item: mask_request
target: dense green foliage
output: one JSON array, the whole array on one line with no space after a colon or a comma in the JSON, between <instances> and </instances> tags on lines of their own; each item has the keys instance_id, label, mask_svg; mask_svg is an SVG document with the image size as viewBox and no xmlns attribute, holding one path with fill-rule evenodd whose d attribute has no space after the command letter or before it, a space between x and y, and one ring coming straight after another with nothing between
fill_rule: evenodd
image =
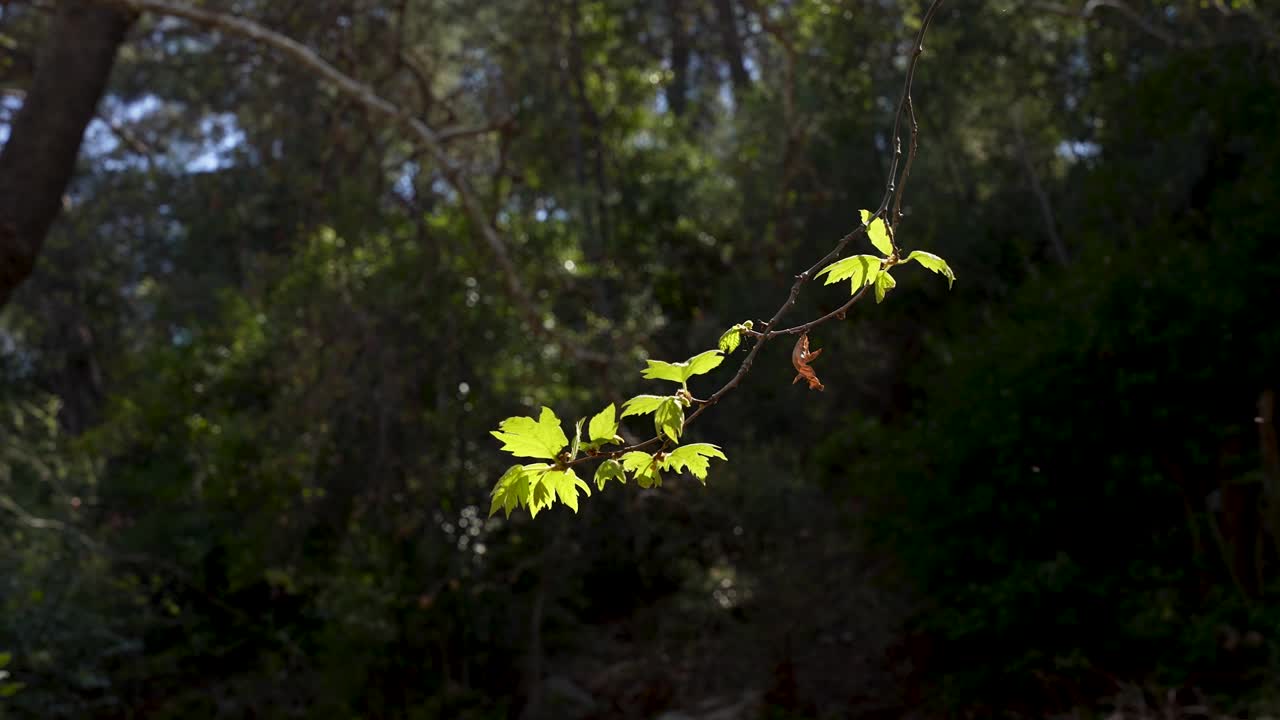
<instances>
[{"instance_id":1,"label":"dense green foliage","mask_svg":"<svg viewBox=\"0 0 1280 720\"><path fill-rule=\"evenodd\" d=\"M36 274L0 312L0 717L653 718L665 712L745 717L1027 716L1199 703L1248 716L1274 715L1280 702L1280 521L1264 398L1280 391L1280 41L1280 10L1265 3L1158 0L1112 5L951 1L936 18L914 81L920 143L897 232L859 209L882 195L892 151L889 135L921 4L822 0L529 0L205 2L288 34L440 131L504 244L505 264L412 135L329 90L313 73L246 39L148 15L131 34ZM826 316L860 292L874 297L812 332L825 393L794 385L790 341L767 345L736 389L685 427L700 401L729 379L800 273L860 223L869 231L802 291L788 321ZM0 7L0 84L21 90L7 54L35 48L49 20L39 3Z\"/></svg>"}]
</instances>

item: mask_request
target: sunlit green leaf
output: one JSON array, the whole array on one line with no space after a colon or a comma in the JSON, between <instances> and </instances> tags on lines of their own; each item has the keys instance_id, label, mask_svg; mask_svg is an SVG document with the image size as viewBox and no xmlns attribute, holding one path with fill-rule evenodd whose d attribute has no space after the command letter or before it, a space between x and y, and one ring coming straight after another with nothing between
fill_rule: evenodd
<instances>
[{"instance_id":1,"label":"sunlit green leaf","mask_svg":"<svg viewBox=\"0 0 1280 720\"><path fill-rule=\"evenodd\" d=\"M865 209L860 211L862 223L868 225L867 232L868 237L874 247L887 257L892 254L892 244L890 240L886 224L882 218L871 219L872 215L871 211Z\"/></svg>"},{"instance_id":2,"label":"sunlit green leaf","mask_svg":"<svg viewBox=\"0 0 1280 720\"><path fill-rule=\"evenodd\" d=\"M947 278L949 282L949 288L953 286L955 279L954 273L946 262L939 256L929 253L917 250L910 253L905 260L910 261L914 260L926 268Z\"/></svg>"},{"instance_id":3,"label":"sunlit green leaf","mask_svg":"<svg viewBox=\"0 0 1280 720\"><path fill-rule=\"evenodd\" d=\"M504 443L502 450L509 451L513 456L547 459L554 459L569 442L562 429L559 420L553 411L543 406L540 418L536 420L530 417L511 417L501 422L497 431L491 431L492 435Z\"/></svg>"},{"instance_id":4,"label":"sunlit green leaf","mask_svg":"<svg viewBox=\"0 0 1280 720\"><path fill-rule=\"evenodd\" d=\"M546 470L531 474L529 482L530 488L530 497L528 503L528 508L532 517L536 516L540 511L550 506L554 500L554 489L543 481L547 473Z\"/></svg>"},{"instance_id":5,"label":"sunlit green leaf","mask_svg":"<svg viewBox=\"0 0 1280 720\"><path fill-rule=\"evenodd\" d=\"M878 275L875 284L876 303L882 302L887 292L891 289L896 286L896 280L887 272L883 272Z\"/></svg>"},{"instance_id":6,"label":"sunlit green leaf","mask_svg":"<svg viewBox=\"0 0 1280 720\"><path fill-rule=\"evenodd\" d=\"M671 396L639 395L625 402L623 408L622 417L647 414L655 412L665 401L671 399Z\"/></svg>"},{"instance_id":7,"label":"sunlit green leaf","mask_svg":"<svg viewBox=\"0 0 1280 720\"><path fill-rule=\"evenodd\" d=\"M659 435L665 435L678 443L683 428L684 418L684 405L675 396L667 399L655 411L655 427Z\"/></svg>"},{"instance_id":8,"label":"sunlit green leaf","mask_svg":"<svg viewBox=\"0 0 1280 720\"><path fill-rule=\"evenodd\" d=\"M626 476L623 465L616 460L609 459L602 462L595 472L594 479L599 489L603 490L607 481L614 479L626 484Z\"/></svg>"},{"instance_id":9,"label":"sunlit green leaf","mask_svg":"<svg viewBox=\"0 0 1280 720\"><path fill-rule=\"evenodd\" d=\"M603 410L592 418L588 427L590 441L594 444L603 444L611 442L618 432L618 420L615 405L611 403Z\"/></svg>"},{"instance_id":10,"label":"sunlit green leaf","mask_svg":"<svg viewBox=\"0 0 1280 720\"><path fill-rule=\"evenodd\" d=\"M651 360L646 361L649 366L642 372L643 378L666 380L683 384L692 376L705 373L717 367L723 362L724 356L720 350L716 349L701 353L683 362L673 363Z\"/></svg>"},{"instance_id":11,"label":"sunlit green leaf","mask_svg":"<svg viewBox=\"0 0 1280 720\"><path fill-rule=\"evenodd\" d=\"M625 470L634 474L638 473L645 468L652 464L653 458L651 454L640 451L631 451L624 454L621 458L621 464Z\"/></svg>"},{"instance_id":12,"label":"sunlit green leaf","mask_svg":"<svg viewBox=\"0 0 1280 720\"><path fill-rule=\"evenodd\" d=\"M688 368L686 374L686 378L709 372L719 366L724 360L723 354L718 350L709 350L693 357L686 361Z\"/></svg>"},{"instance_id":13,"label":"sunlit green leaf","mask_svg":"<svg viewBox=\"0 0 1280 720\"><path fill-rule=\"evenodd\" d=\"M705 484L708 471L710 458L728 459L717 446L706 443L697 443L676 448L669 453L663 463L663 469L678 472L686 469Z\"/></svg>"},{"instance_id":14,"label":"sunlit green leaf","mask_svg":"<svg viewBox=\"0 0 1280 720\"><path fill-rule=\"evenodd\" d=\"M881 262L879 258L871 255L856 255L838 261L817 272L816 278L826 274L827 278L823 284L829 285L848 278L851 282L851 291L855 292L865 286L873 283L880 272Z\"/></svg>"},{"instance_id":15,"label":"sunlit green leaf","mask_svg":"<svg viewBox=\"0 0 1280 720\"><path fill-rule=\"evenodd\" d=\"M661 478L658 472L658 464L650 454L638 451L632 451L623 455L620 462L627 471L632 473L641 487L646 489L661 485Z\"/></svg>"},{"instance_id":16,"label":"sunlit green leaf","mask_svg":"<svg viewBox=\"0 0 1280 720\"><path fill-rule=\"evenodd\" d=\"M549 470L542 475L541 482L564 504L570 508L576 514L578 510L578 490L582 489L589 497L590 493L589 486L578 477L572 468L562 470Z\"/></svg>"},{"instance_id":17,"label":"sunlit green leaf","mask_svg":"<svg viewBox=\"0 0 1280 720\"><path fill-rule=\"evenodd\" d=\"M494 515L499 509L503 509L508 518L515 508L528 506L530 497L530 467L535 472L540 472L551 466L543 464L536 464L527 466L515 465L508 469L499 480L492 492L492 502L489 516Z\"/></svg>"},{"instance_id":18,"label":"sunlit green leaf","mask_svg":"<svg viewBox=\"0 0 1280 720\"><path fill-rule=\"evenodd\" d=\"M720 336L718 343L718 349L725 354L731 354L740 346L742 329L740 325L736 325Z\"/></svg>"},{"instance_id":19,"label":"sunlit green leaf","mask_svg":"<svg viewBox=\"0 0 1280 720\"><path fill-rule=\"evenodd\" d=\"M490 517L500 509L504 510L508 518L517 507L526 507L534 518L542 510L550 506L557 498L576 512L578 507L578 494L579 488L590 495L589 486L578 478L572 469L559 470L545 463L512 466L506 471L493 490Z\"/></svg>"}]
</instances>

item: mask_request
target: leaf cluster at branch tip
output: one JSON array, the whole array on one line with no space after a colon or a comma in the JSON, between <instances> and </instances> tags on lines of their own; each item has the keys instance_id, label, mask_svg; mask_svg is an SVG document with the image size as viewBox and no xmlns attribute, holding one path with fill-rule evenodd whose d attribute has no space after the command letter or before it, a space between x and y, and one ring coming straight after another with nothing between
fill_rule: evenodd
<instances>
[{"instance_id":1,"label":"leaf cluster at branch tip","mask_svg":"<svg viewBox=\"0 0 1280 720\"><path fill-rule=\"evenodd\" d=\"M864 209L859 212L868 237L874 247L883 254L883 258L865 254L840 259L819 270L815 277L827 276L823 284L828 285L847 279L851 284L851 293L856 293L866 286L873 286L877 303L882 302L889 291L896 286L896 280L889 274L889 270L896 265L914 261L928 269L947 278L951 288L956 276L944 259L934 254L917 250L900 259L896 252L889 229L883 219L875 216L871 211Z\"/></svg>"},{"instance_id":2,"label":"leaf cluster at branch tip","mask_svg":"<svg viewBox=\"0 0 1280 720\"><path fill-rule=\"evenodd\" d=\"M590 487L578 477L573 466L596 455L603 458L593 477L597 488L602 491L611 479L626 484L629 474L643 489L661 485L661 471L688 472L705 484L711 458L727 459L718 446L702 443L667 448L670 443L679 443L683 433L686 409L694 402L686 384L691 377L712 371L724 361L723 351L717 348L676 363L649 360L643 377L680 383L679 389L673 395L639 395L624 402L620 415L612 403L590 418L576 421L572 438L565 435L559 418L550 408L542 407L539 417L513 417L503 420L491 434L503 443L501 449L515 456L550 461L510 466L492 490L491 516L503 509L507 517L518 508L527 508L533 517L557 501L577 512L579 492L591 493ZM621 417L653 414L655 430L664 447L655 454L638 451L604 450L607 446L624 444L618 433ZM750 329L750 322L735 326L738 333ZM587 455L579 461L580 452Z\"/></svg>"}]
</instances>

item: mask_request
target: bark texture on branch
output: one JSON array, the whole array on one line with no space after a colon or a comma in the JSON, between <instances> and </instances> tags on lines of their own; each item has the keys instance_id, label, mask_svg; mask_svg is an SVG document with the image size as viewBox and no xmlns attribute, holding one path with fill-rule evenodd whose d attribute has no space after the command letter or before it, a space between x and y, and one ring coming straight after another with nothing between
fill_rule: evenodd
<instances>
[{"instance_id":1,"label":"bark texture on branch","mask_svg":"<svg viewBox=\"0 0 1280 720\"><path fill-rule=\"evenodd\" d=\"M23 104L12 124L9 137L0 153L0 307L7 303L15 289L32 273L46 236L62 206L62 199L73 172L84 134L104 91L119 47L133 19L128 11L72 0L61 2L47 41L39 57Z\"/></svg>"}]
</instances>

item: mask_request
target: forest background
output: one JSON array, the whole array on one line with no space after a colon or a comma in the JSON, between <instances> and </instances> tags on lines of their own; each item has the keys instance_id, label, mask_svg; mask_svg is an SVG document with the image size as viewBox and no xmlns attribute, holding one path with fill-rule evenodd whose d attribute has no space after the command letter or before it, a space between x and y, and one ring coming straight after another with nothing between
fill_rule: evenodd
<instances>
[{"instance_id":1,"label":"forest background","mask_svg":"<svg viewBox=\"0 0 1280 720\"><path fill-rule=\"evenodd\" d=\"M738 389L688 429L726 452L706 482L671 474L658 489L612 484L571 510L489 515L491 489L508 464L490 433L501 419L553 407L570 422L644 391L644 359L681 360L711 346L730 325L769 317L802 272L878 206L890 168L895 111L926 3L883 0L165 0L0 2L0 551L0 716L20 718L806 718L1188 716L1199 711L1250 718L1280 711L1280 466L1273 413L1280 380L1280 5L1244 0L950 0L932 21L913 84L920 143L896 240L943 255L959 278L953 287L920 267L904 267L884 303L863 302L811 335L825 392L791 384L790 342L767 345ZM790 314L798 323L840 307L848 291L810 283ZM742 350L690 390L708 393L733 374Z\"/></svg>"}]
</instances>

